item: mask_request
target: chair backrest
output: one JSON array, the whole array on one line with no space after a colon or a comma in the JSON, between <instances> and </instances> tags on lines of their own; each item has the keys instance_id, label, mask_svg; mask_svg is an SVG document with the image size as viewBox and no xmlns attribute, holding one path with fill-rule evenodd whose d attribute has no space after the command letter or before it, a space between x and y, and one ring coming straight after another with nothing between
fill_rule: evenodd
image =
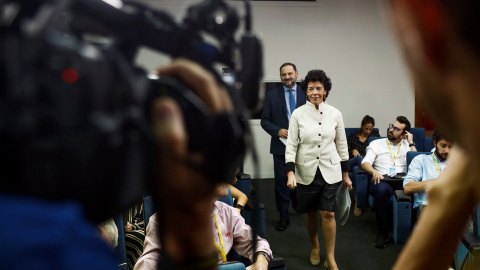
<instances>
[{"instance_id":1,"label":"chair backrest","mask_svg":"<svg viewBox=\"0 0 480 270\"><path fill-rule=\"evenodd\" d=\"M149 220L152 215L156 212L155 205L154 205L152 196L146 196L148 197L144 197L144 214L145 228L148 226Z\"/></svg>"},{"instance_id":2,"label":"chair backrest","mask_svg":"<svg viewBox=\"0 0 480 270\"><path fill-rule=\"evenodd\" d=\"M229 206L233 206L233 198L231 192L229 188L227 188L228 192L228 195L222 198L221 198L217 200L225 203L229 205Z\"/></svg>"},{"instance_id":3,"label":"chair backrest","mask_svg":"<svg viewBox=\"0 0 480 270\"><path fill-rule=\"evenodd\" d=\"M406 155L407 161L407 170L408 172L408 168L410 164L413 159L414 158L418 155L422 154L426 154L428 155L433 153L429 152L414 152L411 151L407 152L407 157Z\"/></svg>"},{"instance_id":4,"label":"chair backrest","mask_svg":"<svg viewBox=\"0 0 480 270\"><path fill-rule=\"evenodd\" d=\"M349 135L353 133L358 131L360 129L358 128L345 128L346 137L348 138Z\"/></svg>"},{"instance_id":5,"label":"chair backrest","mask_svg":"<svg viewBox=\"0 0 480 270\"><path fill-rule=\"evenodd\" d=\"M368 140L368 144L369 144L373 141L379 139L384 139L387 137L369 137Z\"/></svg>"},{"instance_id":6,"label":"chair backrest","mask_svg":"<svg viewBox=\"0 0 480 270\"><path fill-rule=\"evenodd\" d=\"M423 151L427 152L430 151L435 147L432 137L425 137L424 140Z\"/></svg>"},{"instance_id":7,"label":"chair backrest","mask_svg":"<svg viewBox=\"0 0 480 270\"><path fill-rule=\"evenodd\" d=\"M114 217L114 221L118 231L118 244L114 251L116 256L119 261L119 265L125 264L127 262L126 247L123 216L124 215L120 214Z\"/></svg>"},{"instance_id":8,"label":"chair backrest","mask_svg":"<svg viewBox=\"0 0 480 270\"><path fill-rule=\"evenodd\" d=\"M413 135L413 139L417 149L417 151L430 151L426 149L424 147L425 132L425 128L411 128L409 132Z\"/></svg>"}]
</instances>

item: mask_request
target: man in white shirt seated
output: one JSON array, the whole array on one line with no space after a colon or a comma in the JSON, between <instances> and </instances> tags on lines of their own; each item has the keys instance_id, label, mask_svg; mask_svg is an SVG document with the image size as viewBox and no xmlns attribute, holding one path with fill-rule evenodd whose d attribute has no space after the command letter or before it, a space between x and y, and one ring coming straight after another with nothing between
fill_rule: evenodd
<instances>
[{"instance_id":1,"label":"man in white shirt seated","mask_svg":"<svg viewBox=\"0 0 480 270\"><path fill-rule=\"evenodd\" d=\"M387 139L380 139L371 142L366 151L366 155L362 162L362 169L372 175L372 182L370 186L370 192L373 194L374 198L378 232L374 245L376 248L385 248L389 240L389 236L388 232L390 221L390 205L389 201L395 190L387 183L383 181L385 175L394 175L406 172L406 153L409 151L417 151L413 139L413 135L409 132L411 125L408 119L403 116L398 116L393 124L390 124L388 132Z\"/></svg>"},{"instance_id":2,"label":"man in white shirt seated","mask_svg":"<svg viewBox=\"0 0 480 270\"><path fill-rule=\"evenodd\" d=\"M414 200L413 209L416 210L419 216L428 202L425 192L429 185L433 184L445 167L448 161L450 151L453 145L453 143L444 133L441 129L437 128L434 131L432 138L435 146L435 151L430 155L417 155L411 162L408 173L404 179L403 185L405 194L414 194Z\"/></svg>"}]
</instances>

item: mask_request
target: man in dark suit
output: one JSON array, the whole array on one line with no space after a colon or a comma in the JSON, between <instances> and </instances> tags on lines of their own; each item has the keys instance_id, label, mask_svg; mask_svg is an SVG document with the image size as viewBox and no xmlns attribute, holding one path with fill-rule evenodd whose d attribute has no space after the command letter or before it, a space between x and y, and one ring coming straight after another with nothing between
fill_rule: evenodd
<instances>
[{"instance_id":1,"label":"man in dark suit","mask_svg":"<svg viewBox=\"0 0 480 270\"><path fill-rule=\"evenodd\" d=\"M276 207L280 214L280 220L277 226L277 230L282 231L286 229L289 223L289 217L288 210L290 203L290 190L287 186L287 176L285 166L285 143L281 141L281 138L287 139L288 133L289 120L294 109L306 103L306 93L296 83L298 72L295 65L287 62L280 66L280 76L283 86L272 90L268 92L265 99L261 121L261 125L264 130L271 135L270 153L273 154L275 182L275 191Z\"/></svg>"}]
</instances>

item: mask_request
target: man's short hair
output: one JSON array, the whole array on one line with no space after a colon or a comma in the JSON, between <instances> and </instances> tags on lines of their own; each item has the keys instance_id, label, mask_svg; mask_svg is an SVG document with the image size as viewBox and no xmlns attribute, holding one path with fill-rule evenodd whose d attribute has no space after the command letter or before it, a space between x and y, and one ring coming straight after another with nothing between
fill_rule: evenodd
<instances>
[{"instance_id":1,"label":"man's short hair","mask_svg":"<svg viewBox=\"0 0 480 270\"><path fill-rule=\"evenodd\" d=\"M287 63L282 64L279 70L280 70L280 74L281 73L281 69L286 66L292 66L295 72L297 71L297 69L295 65L295 64L289 62L285 62Z\"/></svg>"},{"instance_id":2,"label":"man's short hair","mask_svg":"<svg viewBox=\"0 0 480 270\"><path fill-rule=\"evenodd\" d=\"M399 116L396 118L396 122L397 121L400 123L405 125L404 132L405 133L406 131L410 131L411 127L411 124L408 119L404 116Z\"/></svg>"},{"instance_id":3,"label":"man's short hair","mask_svg":"<svg viewBox=\"0 0 480 270\"><path fill-rule=\"evenodd\" d=\"M432 138L435 144L439 142L439 141L443 139L447 141L452 142L451 137L450 137L446 134L445 134L444 130L443 130L439 128L435 128L433 133Z\"/></svg>"}]
</instances>

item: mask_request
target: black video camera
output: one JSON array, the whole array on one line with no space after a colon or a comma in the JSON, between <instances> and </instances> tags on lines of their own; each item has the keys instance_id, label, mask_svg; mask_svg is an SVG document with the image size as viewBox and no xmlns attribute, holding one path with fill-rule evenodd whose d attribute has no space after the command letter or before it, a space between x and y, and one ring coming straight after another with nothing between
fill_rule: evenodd
<instances>
[{"instance_id":1,"label":"black video camera","mask_svg":"<svg viewBox=\"0 0 480 270\"><path fill-rule=\"evenodd\" d=\"M0 170L2 174L0 181L0 191L55 200L76 199L85 206L87 216L94 221L100 221L125 209L141 199L148 191L155 176L155 147L149 120L152 101L158 96L171 96L177 100L183 111L190 140L188 149L205 154L205 162L195 166L214 182L225 182L231 179L249 144L250 133L246 121L249 110L255 110L264 95L259 87L262 74L262 58L260 41L250 32L250 18L245 19L247 30L239 43L234 39L240 20L235 10L222 0L207 0L190 7L183 22L177 24L169 14L137 3L122 2L118 0L52 0L48 1L26 0L0 0ZM141 45L175 57L182 57L195 61L214 74L219 82L225 85L235 106L235 112L211 117L204 103L182 82L173 78L150 79L146 72L132 64ZM238 82L227 85L213 67L213 63L220 63L236 71ZM207 43L203 37L205 32L219 43L215 45Z\"/></svg>"}]
</instances>

